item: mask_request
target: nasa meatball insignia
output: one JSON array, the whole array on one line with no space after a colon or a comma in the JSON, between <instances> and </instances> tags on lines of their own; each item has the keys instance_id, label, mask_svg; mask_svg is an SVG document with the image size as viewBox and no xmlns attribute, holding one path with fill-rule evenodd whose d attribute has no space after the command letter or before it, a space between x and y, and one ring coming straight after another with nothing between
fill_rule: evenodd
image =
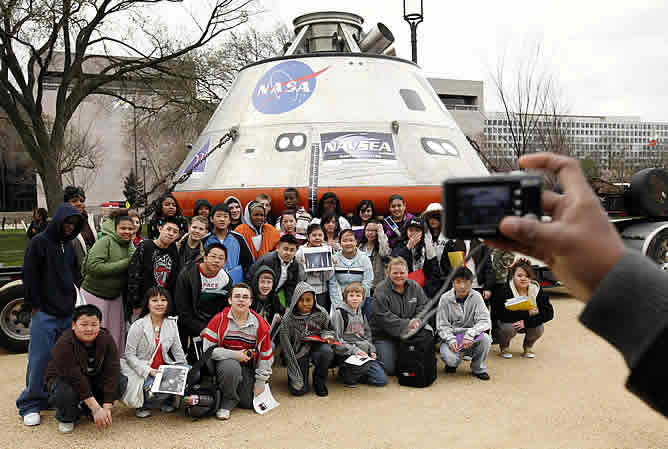
<instances>
[{"instance_id":1,"label":"nasa meatball insignia","mask_svg":"<svg viewBox=\"0 0 668 449\"><path fill-rule=\"evenodd\" d=\"M300 61L286 61L271 68L258 82L253 92L253 104L258 111L265 114L280 114L294 110L306 102L311 96L315 90L317 77L329 69L329 66L315 73L308 65Z\"/></svg>"}]
</instances>

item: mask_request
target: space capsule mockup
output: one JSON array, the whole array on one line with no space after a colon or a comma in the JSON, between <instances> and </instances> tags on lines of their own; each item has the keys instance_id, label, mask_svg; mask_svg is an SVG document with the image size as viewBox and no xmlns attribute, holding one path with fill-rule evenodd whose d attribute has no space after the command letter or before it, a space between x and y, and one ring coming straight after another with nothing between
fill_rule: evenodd
<instances>
[{"instance_id":1,"label":"space capsule mockup","mask_svg":"<svg viewBox=\"0 0 668 449\"><path fill-rule=\"evenodd\" d=\"M237 196L244 204L263 192L271 195L275 211L283 208L282 192L287 186L299 189L302 204L313 209L319 197L329 190L336 193L346 211L352 211L361 199L372 199L380 214L387 210L387 198L395 192L406 198L410 210L423 210L428 203L440 201L440 184L446 177L485 175L488 171L417 65L392 55L393 34L380 23L370 33L362 34L363 19L355 14L336 12L306 14L295 19L295 39L283 56L257 62L242 69L226 97L219 106L179 170L179 174L194 168L190 178L174 190L186 214L200 197L216 205L229 195ZM238 129L238 137L213 153L205 161L200 160L232 128Z\"/></svg>"}]
</instances>

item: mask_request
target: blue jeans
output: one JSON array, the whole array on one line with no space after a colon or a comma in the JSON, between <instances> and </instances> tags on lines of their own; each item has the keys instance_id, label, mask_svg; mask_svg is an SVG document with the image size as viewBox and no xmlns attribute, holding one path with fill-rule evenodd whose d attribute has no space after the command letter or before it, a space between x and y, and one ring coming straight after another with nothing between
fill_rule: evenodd
<instances>
[{"instance_id":1,"label":"blue jeans","mask_svg":"<svg viewBox=\"0 0 668 449\"><path fill-rule=\"evenodd\" d=\"M389 376L395 375L396 367L398 356L398 342L393 340L385 339L383 340L378 340L374 341L377 353L377 359L381 362L385 372Z\"/></svg>"},{"instance_id":2,"label":"blue jeans","mask_svg":"<svg viewBox=\"0 0 668 449\"><path fill-rule=\"evenodd\" d=\"M368 321L371 319L373 297L368 295L362 305L362 312Z\"/></svg>"},{"instance_id":3,"label":"blue jeans","mask_svg":"<svg viewBox=\"0 0 668 449\"><path fill-rule=\"evenodd\" d=\"M440 348L440 356L447 367L457 368L461 362L461 357L464 355L468 355L472 357L471 364L471 369L474 374L478 374L486 372L486 363L491 343L491 337L483 332L480 340L474 342L471 348L454 353L446 342L442 342Z\"/></svg>"},{"instance_id":4,"label":"blue jeans","mask_svg":"<svg viewBox=\"0 0 668 449\"><path fill-rule=\"evenodd\" d=\"M72 328L72 316L62 317L57 317L38 311L32 318L30 326L30 339L28 355L28 363L26 375L26 388L15 402L21 416L31 413L38 413L43 409L48 408L48 394L45 388L45 373L51 356L50 352L56 341L65 330Z\"/></svg>"},{"instance_id":5,"label":"blue jeans","mask_svg":"<svg viewBox=\"0 0 668 449\"><path fill-rule=\"evenodd\" d=\"M369 367L366 376L366 380L367 384L375 386L385 386L388 382L388 378L386 374L382 364L377 360L372 361L368 362Z\"/></svg>"}]
</instances>

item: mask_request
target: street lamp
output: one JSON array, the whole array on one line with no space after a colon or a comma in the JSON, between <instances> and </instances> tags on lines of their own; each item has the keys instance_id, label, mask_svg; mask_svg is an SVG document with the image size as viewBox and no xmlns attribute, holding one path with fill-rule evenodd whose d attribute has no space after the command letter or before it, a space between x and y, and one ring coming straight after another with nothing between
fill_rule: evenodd
<instances>
[{"instance_id":1,"label":"street lamp","mask_svg":"<svg viewBox=\"0 0 668 449\"><path fill-rule=\"evenodd\" d=\"M141 163L143 171L143 203L145 209L147 207L146 188L146 173L147 159L144 155L141 160Z\"/></svg>"},{"instance_id":2,"label":"street lamp","mask_svg":"<svg viewBox=\"0 0 668 449\"><path fill-rule=\"evenodd\" d=\"M417 28L419 24L423 22L423 0L419 0L419 9L418 7L417 0L408 0L409 6L407 10L407 0L403 1L404 20L409 23L411 30L412 57L412 61L417 64Z\"/></svg>"}]
</instances>

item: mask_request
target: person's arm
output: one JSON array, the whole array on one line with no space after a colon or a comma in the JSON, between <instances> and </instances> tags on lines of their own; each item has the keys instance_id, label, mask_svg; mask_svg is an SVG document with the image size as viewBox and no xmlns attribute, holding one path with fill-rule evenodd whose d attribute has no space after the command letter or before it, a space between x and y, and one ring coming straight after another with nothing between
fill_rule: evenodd
<instances>
[{"instance_id":1,"label":"person's arm","mask_svg":"<svg viewBox=\"0 0 668 449\"><path fill-rule=\"evenodd\" d=\"M337 277L335 273L336 261L336 255L333 255L334 269L334 274L328 281L328 289L332 306L334 308L343 301L341 288L338 281Z\"/></svg>"},{"instance_id":2,"label":"person's arm","mask_svg":"<svg viewBox=\"0 0 668 449\"><path fill-rule=\"evenodd\" d=\"M120 366L120 361L118 349L113 339L110 335L107 335L106 342L106 352L105 350L102 369L103 383L104 383L103 390L103 397L104 405L109 404L113 406L114 401L120 399L119 392Z\"/></svg>"},{"instance_id":3,"label":"person's arm","mask_svg":"<svg viewBox=\"0 0 668 449\"><path fill-rule=\"evenodd\" d=\"M145 379L150 375L152 360L147 360L149 361L138 359L137 352L138 345L143 335L143 331L141 327L139 319L131 325L127 338L125 348L125 358L128 366L140 376Z\"/></svg>"},{"instance_id":4,"label":"person's arm","mask_svg":"<svg viewBox=\"0 0 668 449\"><path fill-rule=\"evenodd\" d=\"M391 255L391 250L388 239L387 235L384 233L382 228L377 230L378 246L378 255L381 257L387 257Z\"/></svg>"},{"instance_id":5,"label":"person's arm","mask_svg":"<svg viewBox=\"0 0 668 449\"><path fill-rule=\"evenodd\" d=\"M129 304L134 308L141 307L141 301L144 272L144 266L145 243L141 242L130 261L128 268L128 274L127 295Z\"/></svg>"},{"instance_id":6,"label":"person's arm","mask_svg":"<svg viewBox=\"0 0 668 449\"><path fill-rule=\"evenodd\" d=\"M366 254L362 254L362 265L364 269L362 283L364 287L365 291L365 296L370 296L370 293L373 286L374 276L373 266L372 265L370 259Z\"/></svg>"},{"instance_id":7,"label":"person's arm","mask_svg":"<svg viewBox=\"0 0 668 449\"><path fill-rule=\"evenodd\" d=\"M456 343L456 337L453 326L449 321L447 310L447 299L448 291L441 296L439 302L436 317L436 323L437 331L441 339L448 345Z\"/></svg>"},{"instance_id":8,"label":"person's arm","mask_svg":"<svg viewBox=\"0 0 668 449\"><path fill-rule=\"evenodd\" d=\"M475 305L474 316L474 325L466 331L465 338L472 340L477 336L491 328L491 322L489 310L487 308L482 297L479 293L475 292L472 298L468 300L473 300Z\"/></svg>"},{"instance_id":9,"label":"person's arm","mask_svg":"<svg viewBox=\"0 0 668 449\"><path fill-rule=\"evenodd\" d=\"M46 259L41 244L42 242L38 239L30 241L26 249L24 257L24 264L22 270L22 276L24 292L24 302L31 306L33 312L38 311L41 307L43 301L42 292L44 269L43 263Z\"/></svg>"},{"instance_id":10,"label":"person's arm","mask_svg":"<svg viewBox=\"0 0 668 449\"><path fill-rule=\"evenodd\" d=\"M168 350L171 351L174 361L178 364L186 364L187 362L186 356L182 345L180 337L176 320L168 318L172 324L175 334L175 338L171 346Z\"/></svg>"},{"instance_id":11,"label":"person's arm","mask_svg":"<svg viewBox=\"0 0 668 449\"><path fill-rule=\"evenodd\" d=\"M331 317L331 324L336 336L336 340L344 344L340 345L335 345L334 350L339 354L343 356L348 356L356 353L361 350L354 344L347 342L344 338L345 329L343 328L344 324L342 313L340 309L336 309Z\"/></svg>"},{"instance_id":12,"label":"person's arm","mask_svg":"<svg viewBox=\"0 0 668 449\"><path fill-rule=\"evenodd\" d=\"M491 255L491 250L485 247L484 252L484 257L480 259L484 264L483 268L484 278L484 284L483 286L484 290L492 292L495 286L496 282L496 274L493 265Z\"/></svg>"},{"instance_id":13,"label":"person's arm","mask_svg":"<svg viewBox=\"0 0 668 449\"><path fill-rule=\"evenodd\" d=\"M260 340L258 347L259 350L256 371L255 369L255 384L254 389L256 395L264 391L266 383L272 375L273 353L268 323L263 323L260 328L262 331L263 335L257 335Z\"/></svg>"},{"instance_id":14,"label":"person's arm","mask_svg":"<svg viewBox=\"0 0 668 449\"><path fill-rule=\"evenodd\" d=\"M110 262L110 238L105 238L95 243L88 253L85 264L86 264L85 272L93 274L99 277L104 276L113 276L127 271L130 260L129 258L122 259L114 262Z\"/></svg>"},{"instance_id":15,"label":"person's arm","mask_svg":"<svg viewBox=\"0 0 668 449\"><path fill-rule=\"evenodd\" d=\"M372 306L373 315L379 327L389 335L396 338L399 338L402 332L408 327L409 319L400 318L400 317L392 312L389 307L389 297L381 292L376 291Z\"/></svg>"},{"instance_id":16,"label":"person's arm","mask_svg":"<svg viewBox=\"0 0 668 449\"><path fill-rule=\"evenodd\" d=\"M537 304L539 312L539 316L542 323L548 322L554 318L554 310L552 305L549 300L549 297L545 291L541 288L537 297Z\"/></svg>"},{"instance_id":17,"label":"person's arm","mask_svg":"<svg viewBox=\"0 0 668 449\"><path fill-rule=\"evenodd\" d=\"M300 368L298 364L293 346L290 340L290 328L288 314L292 313L288 310L281 320L281 325L279 330L281 350L285 352L285 356L288 367L288 382L297 390L301 390L304 386L305 379L303 379Z\"/></svg>"},{"instance_id":18,"label":"person's arm","mask_svg":"<svg viewBox=\"0 0 668 449\"><path fill-rule=\"evenodd\" d=\"M193 303L197 298L192 298L193 290L191 275L191 267L182 271L178 276L174 293L174 301L179 324L190 336L195 336L200 335L202 331L206 328L208 323L198 318L195 314Z\"/></svg>"}]
</instances>

